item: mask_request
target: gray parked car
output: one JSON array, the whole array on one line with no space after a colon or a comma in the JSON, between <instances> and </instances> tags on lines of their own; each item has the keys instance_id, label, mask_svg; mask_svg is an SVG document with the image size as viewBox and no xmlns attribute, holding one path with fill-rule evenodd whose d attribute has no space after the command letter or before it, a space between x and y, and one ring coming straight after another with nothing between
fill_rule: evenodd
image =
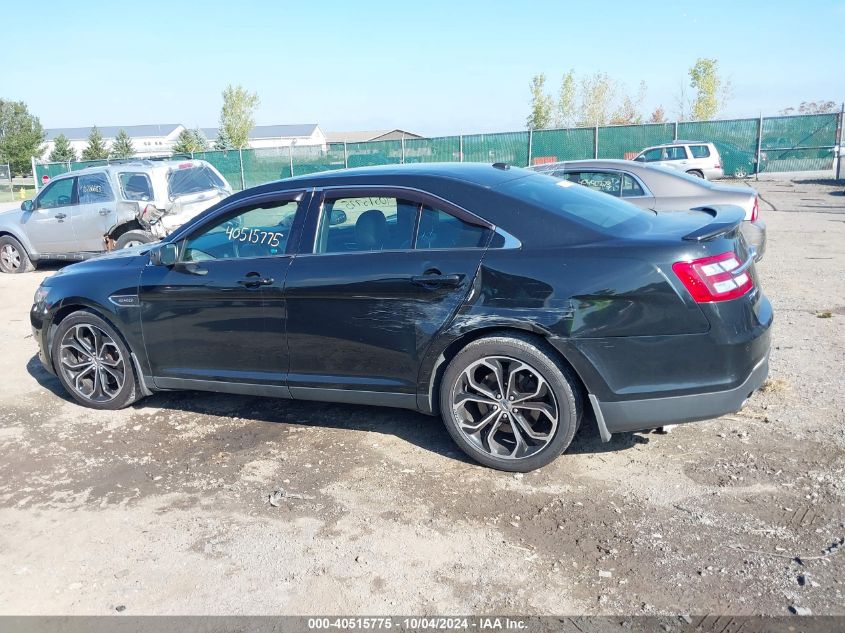
<instances>
[{"instance_id":1,"label":"gray parked car","mask_svg":"<svg viewBox=\"0 0 845 633\"><path fill-rule=\"evenodd\" d=\"M542 164L531 168L536 171L549 174L626 200L640 207L660 211L677 211L706 206L727 204L739 206L745 211L745 220L742 224L741 230L747 242L756 249L756 260L762 259L766 245L766 226L759 216L759 198L756 190L751 187L719 184L686 174L675 169L623 160L580 160Z\"/></svg>"},{"instance_id":2,"label":"gray parked car","mask_svg":"<svg viewBox=\"0 0 845 633\"><path fill-rule=\"evenodd\" d=\"M202 160L166 161L146 161L118 163L71 172L53 178L34 199L24 201L20 208L0 214L0 271L7 273L26 272L35 262L50 260L82 260L103 252L154 241L160 239L211 206L232 193L231 187L213 166Z\"/></svg>"}]
</instances>

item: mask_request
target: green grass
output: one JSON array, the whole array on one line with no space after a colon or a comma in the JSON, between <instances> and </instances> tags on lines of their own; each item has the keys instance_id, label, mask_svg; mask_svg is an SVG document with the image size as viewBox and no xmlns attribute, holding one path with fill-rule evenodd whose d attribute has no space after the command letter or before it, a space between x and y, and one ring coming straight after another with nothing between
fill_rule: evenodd
<instances>
[{"instance_id":1,"label":"green grass","mask_svg":"<svg viewBox=\"0 0 845 633\"><path fill-rule=\"evenodd\" d=\"M35 194L35 188L26 188L21 190L16 190L12 193L6 190L0 191L0 202L4 202L20 201L26 199L32 199ZM23 191L23 199L21 196L21 191Z\"/></svg>"}]
</instances>

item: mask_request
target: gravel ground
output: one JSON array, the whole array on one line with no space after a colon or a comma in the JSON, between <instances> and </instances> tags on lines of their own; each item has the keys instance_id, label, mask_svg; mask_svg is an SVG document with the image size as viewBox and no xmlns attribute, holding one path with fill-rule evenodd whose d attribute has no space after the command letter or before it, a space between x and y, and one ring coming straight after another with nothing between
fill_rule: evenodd
<instances>
[{"instance_id":1,"label":"gravel ground","mask_svg":"<svg viewBox=\"0 0 845 633\"><path fill-rule=\"evenodd\" d=\"M817 614L845 614L845 382L843 378L845 305L845 198L842 187L808 179L759 181L771 242L758 271L776 310L770 380L742 412L713 421L680 426L670 434L627 434L602 445L593 424L584 424L568 453L547 468L522 476L495 472L466 461L437 419L406 411L194 393L159 394L121 412L95 412L74 405L36 361L27 313L35 286L51 271L0 277L0 461L0 614L374 614L502 613L521 614L787 614L798 608ZM280 488L288 493L273 505L267 497Z\"/></svg>"}]
</instances>

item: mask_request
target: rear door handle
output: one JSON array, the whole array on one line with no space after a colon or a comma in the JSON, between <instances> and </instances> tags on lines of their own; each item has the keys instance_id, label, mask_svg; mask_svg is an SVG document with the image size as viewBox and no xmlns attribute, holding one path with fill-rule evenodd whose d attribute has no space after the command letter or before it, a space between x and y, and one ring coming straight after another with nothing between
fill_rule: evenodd
<instances>
[{"instance_id":1,"label":"rear door handle","mask_svg":"<svg viewBox=\"0 0 845 633\"><path fill-rule=\"evenodd\" d=\"M106 208L102 208L101 210L100 208L99 214L103 216L107 215L111 213L111 209Z\"/></svg>"},{"instance_id":2,"label":"rear door handle","mask_svg":"<svg viewBox=\"0 0 845 633\"><path fill-rule=\"evenodd\" d=\"M62 220L66 218L67 216L67 215L63 213L59 213L54 216L57 219Z\"/></svg>"},{"instance_id":3,"label":"rear door handle","mask_svg":"<svg viewBox=\"0 0 845 633\"><path fill-rule=\"evenodd\" d=\"M259 273L249 273L246 277L238 282L241 285L248 288L256 288L262 286L268 286L274 284L274 279L267 277L261 277Z\"/></svg>"},{"instance_id":4,"label":"rear door handle","mask_svg":"<svg viewBox=\"0 0 845 633\"><path fill-rule=\"evenodd\" d=\"M455 274L426 274L428 275L413 276L411 279L412 283L424 286L457 286L461 280L461 275Z\"/></svg>"}]
</instances>

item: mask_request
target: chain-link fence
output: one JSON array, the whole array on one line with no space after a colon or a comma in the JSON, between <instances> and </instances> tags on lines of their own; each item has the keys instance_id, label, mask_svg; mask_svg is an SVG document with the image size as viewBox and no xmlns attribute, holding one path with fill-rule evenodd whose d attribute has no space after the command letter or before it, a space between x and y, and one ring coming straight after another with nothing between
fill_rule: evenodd
<instances>
[{"instance_id":1,"label":"chain-link fence","mask_svg":"<svg viewBox=\"0 0 845 633\"><path fill-rule=\"evenodd\" d=\"M6 202L12 200L14 197L13 185L10 167L8 164L0 164L0 202Z\"/></svg>"},{"instance_id":2,"label":"chain-link fence","mask_svg":"<svg viewBox=\"0 0 845 633\"><path fill-rule=\"evenodd\" d=\"M534 165L562 160L632 158L645 147L680 140L711 141L719 148L725 174L729 177L743 177L764 171L777 172L833 169L838 135L842 127L842 113L772 117L745 119L557 129L351 143L330 143L323 146L286 146L277 148L198 152L192 155L214 165L237 190L278 179L341 168L388 164L437 162L502 162L518 166ZM58 174L108 163L104 160L66 163L33 163L36 185Z\"/></svg>"}]
</instances>

